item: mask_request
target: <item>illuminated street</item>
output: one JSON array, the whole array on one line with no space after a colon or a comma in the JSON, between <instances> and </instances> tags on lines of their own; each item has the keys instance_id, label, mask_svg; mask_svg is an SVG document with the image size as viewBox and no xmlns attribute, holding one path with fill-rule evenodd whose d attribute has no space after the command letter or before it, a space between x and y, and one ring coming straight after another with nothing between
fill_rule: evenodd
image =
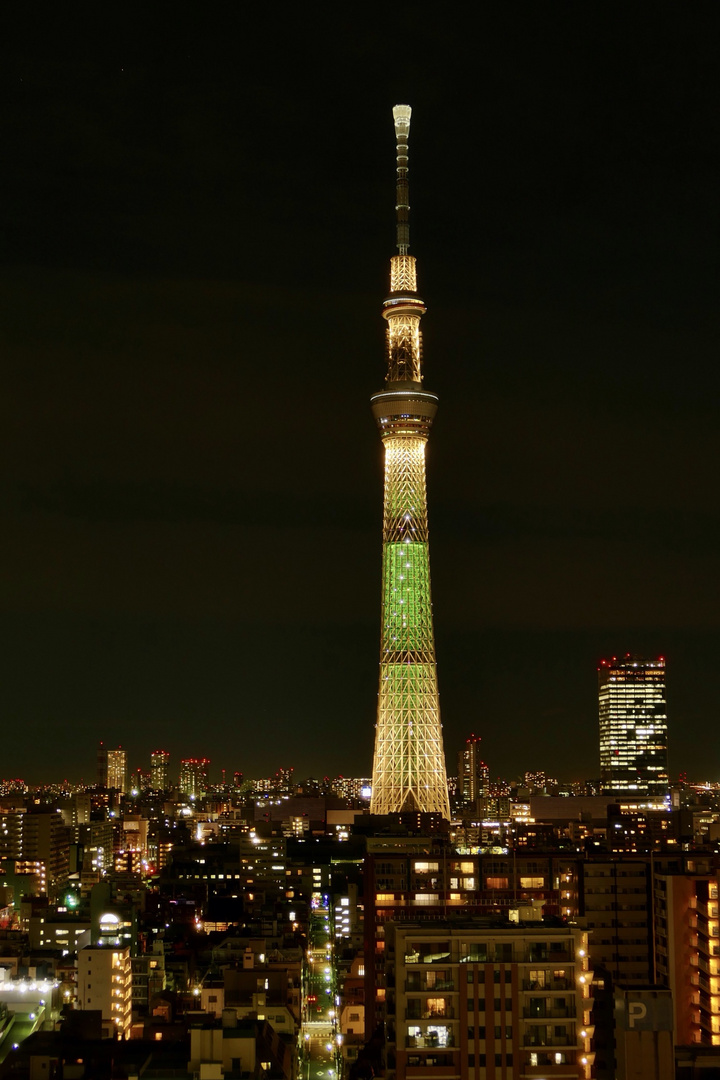
<instances>
[{"instance_id":1,"label":"illuminated street","mask_svg":"<svg viewBox=\"0 0 720 1080\"><path fill-rule=\"evenodd\" d=\"M318 907L311 913L308 940L307 968L304 992L302 1038L303 1049L299 1075L306 1080L333 1080L337 1075L339 1057L336 1039L336 992L333 962L333 946L329 911L327 907Z\"/></svg>"}]
</instances>

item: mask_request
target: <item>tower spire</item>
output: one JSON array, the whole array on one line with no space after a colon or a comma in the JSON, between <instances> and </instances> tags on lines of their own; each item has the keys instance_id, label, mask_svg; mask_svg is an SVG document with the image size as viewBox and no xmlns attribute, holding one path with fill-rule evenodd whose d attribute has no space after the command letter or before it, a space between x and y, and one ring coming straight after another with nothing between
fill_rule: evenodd
<instances>
[{"instance_id":1,"label":"tower spire","mask_svg":"<svg viewBox=\"0 0 720 1080\"><path fill-rule=\"evenodd\" d=\"M386 378L389 387L399 384L420 384L422 380L421 365L422 343L420 320L426 309L417 291L416 259L408 254L409 234L408 143L410 126L411 108L406 105L396 105L393 110L397 150L396 212L397 254L391 257L390 276L390 294L384 301L383 316L387 321L387 342L388 372Z\"/></svg>"},{"instance_id":2,"label":"tower spire","mask_svg":"<svg viewBox=\"0 0 720 1080\"><path fill-rule=\"evenodd\" d=\"M398 254L391 257L390 293L383 303L383 316L387 323L387 360L386 389L372 396L371 403L385 449L385 481L380 674L371 809L376 815L410 811L438 813L449 820L450 814L438 695L430 583L425 462L425 448L438 403L436 395L422 389L420 319L427 309L417 292L415 258L406 253L409 245L407 161L411 108L400 104L393 109L397 147L397 178L396 201Z\"/></svg>"},{"instance_id":3,"label":"tower spire","mask_svg":"<svg viewBox=\"0 0 720 1080\"><path fill-rule=\"evenodd\" d=\"M396 138L397 170L396 195L396 219L397 249L399 254L406 255L409 247L409 209L408 156L408 142L412 109L407 105L395 105L393 111Z\"/></svg>"}]
</instances>

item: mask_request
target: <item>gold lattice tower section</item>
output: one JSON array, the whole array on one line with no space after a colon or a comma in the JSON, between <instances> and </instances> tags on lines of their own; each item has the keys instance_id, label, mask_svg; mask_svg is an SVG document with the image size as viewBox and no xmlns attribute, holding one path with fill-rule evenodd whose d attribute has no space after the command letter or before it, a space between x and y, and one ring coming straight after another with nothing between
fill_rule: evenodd
<instances>
[{"instance_id":1,"label":"gold lattice tower section","mask_svg":"<svg viewBox=\"0 0 720 1080\"><path fill-rule=\"evenodd\" d=\"M426 309L417 292L415 259L406 253L409 246L407 160L410 107L397 105L394 112L398 148L397 215L397 255L391 259L390 294L382 306L387 325L387 363L386 389L372 397L372 406L385 448L385 467L380 674L371 810L378 815L406 811L433 812L450 817L438 693L430 581L425 461L425 448L437 406L437 397L422 388L422 343L420 321Z\"/></svg>"}]
</instances>

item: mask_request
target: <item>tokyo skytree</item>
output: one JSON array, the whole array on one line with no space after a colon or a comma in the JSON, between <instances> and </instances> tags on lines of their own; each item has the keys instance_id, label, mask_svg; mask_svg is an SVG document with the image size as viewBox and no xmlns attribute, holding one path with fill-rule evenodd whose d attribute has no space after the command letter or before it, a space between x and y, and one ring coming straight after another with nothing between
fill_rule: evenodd
<instances>
[{"instance_id":1,"label":"tokyo skytree","mask_svg":"<svg viewBox=\"0 0 720 1080\"><path fill-rule=\"evenodd\" d=\"M379 694L372 782L371 813L386 814L404 811L435 812L449 820L450 814L437 681L430 580L425 463L425 448L438 403L437 396L422 388L420 319L427 309L417 291L415 258L409 254L408 140L412 108L398 104L393 110L397 148L397 186L396 190L397 254L391 257L389 296L384 300L382 313L387 323L387 372L385 389L372 396L372 409L385 449L381 640Z\"/></svg>"}]
</instances>

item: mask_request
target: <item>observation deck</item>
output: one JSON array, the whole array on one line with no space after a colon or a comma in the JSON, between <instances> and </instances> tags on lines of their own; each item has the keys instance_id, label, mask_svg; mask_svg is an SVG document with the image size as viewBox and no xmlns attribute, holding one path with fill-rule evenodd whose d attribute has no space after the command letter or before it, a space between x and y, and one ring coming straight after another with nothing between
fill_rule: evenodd
<instances>
[{"instance_id":1,"label":"observation deck","mask_svg":"<svg viewBox=\"0 0 720 1080\"><path fill-rule=\"evenodd\" d=\"M388 383L386 389L371 396L371 408L382 437L403 435L427 438L438 407L438 396L421 388L421 384L413 382Z\"/></svg>"}]
</instances>

